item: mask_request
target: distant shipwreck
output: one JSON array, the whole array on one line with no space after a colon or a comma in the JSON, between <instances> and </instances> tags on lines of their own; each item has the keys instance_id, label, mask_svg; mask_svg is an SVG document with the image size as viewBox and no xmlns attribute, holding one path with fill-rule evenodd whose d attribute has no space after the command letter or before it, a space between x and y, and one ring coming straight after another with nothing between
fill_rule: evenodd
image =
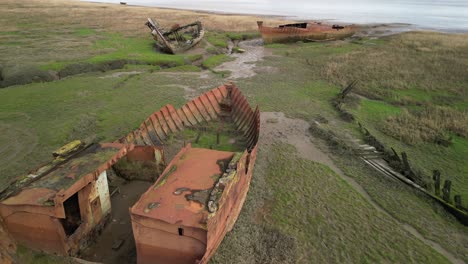
<instances>
[{"instance_id":1,"label":"distant shipwreck","mask_svg":"<svg viewBox=\"0 0 468 264\"><path fill-rule=\"evenodd\" d=\"M81 253L95 246L96 240L111 228L123 229L122 225L112 223L119 214L126 214L130 222L127 232L131 236L111 244L111 253L120 256L132 255L136 248L136 256L138 264L155 263L207 263L218 247L226 234L231 230L240 212L249 188L257 152L260 120L259 108L252 110L238 88L230 83L206 92L178 109L167 105L144 121L139 128L115 142L87 144L77 140L54 152L54 160L16 180L0 192L0 254L2 263L13 263L16 243L51 254L83 257ZM153 179L137 197L129 212L121 209L115 199L115 193L126 191L129 181L124 179ZM132 243L130 251L120 246L124 243ZM105 254L100 246L96 254Z\"/></svg>"},{"instance_id":2,"label":"distant shipwreck","mask_svg":"<svg viewBox=\"0 0 468 264\"><path fill-rule=\"evenodd\" d=\"M191 48L200 42L203 38L205 33L203 28L201 22L197 21L193 23L181 26L177 24L173 26L170 30L166 30L160 27L158 23L154 21L149 17L145 25L149 27L149 28L158 48L164 52L171 54L174 54L185 51Z\"/></svg>"},{"instance_id":3,"label":"distant shipwreck","mask_svg":"<svg viewBox=\"0 0 468 264\"><path fill-rule=\"evenodd\" d=\"M320 23L297 23L281 25L277 27L268 27L263 25L263 21L257 21L258 29L261 34L265 44L277 43L301 41L328 41L342 39L354 35L357 26L352 26L328 25Z\"/></svg>"}]
</instances>

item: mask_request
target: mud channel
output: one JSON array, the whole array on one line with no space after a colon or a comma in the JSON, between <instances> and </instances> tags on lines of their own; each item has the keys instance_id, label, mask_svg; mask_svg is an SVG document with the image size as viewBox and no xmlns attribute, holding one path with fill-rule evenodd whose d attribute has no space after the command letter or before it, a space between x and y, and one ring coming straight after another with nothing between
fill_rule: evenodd
<instances>
[{"instance_id":1,"label":"mud channel","mask_svg":"<svg viewBox=\"0 0 468 264\"><path fill-rule=\"evenodd\" d=\"M256 65L257 62L262 61L264 57L272 55L272 52L264 48L263 41L260 39L253 39L239 42L238 47L245 51L242 53L234 53L231 55L235 60L223 63L223 64L215 68L215 71L231 71L230 79L249 78L255 76L257 73L257 71L272 70L272 69L265 67L260 67Z\"/></svg>"}]
</instances>

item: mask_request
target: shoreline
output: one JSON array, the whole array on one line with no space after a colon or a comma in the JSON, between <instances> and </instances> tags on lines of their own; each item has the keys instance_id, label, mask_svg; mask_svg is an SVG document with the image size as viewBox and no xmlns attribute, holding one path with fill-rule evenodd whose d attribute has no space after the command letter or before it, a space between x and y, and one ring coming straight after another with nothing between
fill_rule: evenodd
<instances>
[{"instance_id":1,"label":"shoreline","mask_svg":"<svg viewBox=\"0 0 468 264\"><path fill-rule=\"evenodd\" d=\"M233 16L258 17L268 19L277 19L287 21L319 22L331 24L334 23L346 25L357 25L363 28L384 27L398 27L401 29L396 33L411 31L431 31L452 34L468 34L468 30L449 28L437 28L424 26L402 22L394 22L386 23L380 22L358 23L353 23L348 21L331 18L323 18L319 19L303 18L299 16L293 16L269 14L251 13L240 13L225 11L221 11L197 9L184 8L166 7L126 3L124 6L143 8L151 8L160 9L168 11L180 12L182 11L210 15ZM105 2L89 0L77 0L80 2L99 4L106 4L120 6L122 5L118 3Z\"/></svg>"}]
</instances>

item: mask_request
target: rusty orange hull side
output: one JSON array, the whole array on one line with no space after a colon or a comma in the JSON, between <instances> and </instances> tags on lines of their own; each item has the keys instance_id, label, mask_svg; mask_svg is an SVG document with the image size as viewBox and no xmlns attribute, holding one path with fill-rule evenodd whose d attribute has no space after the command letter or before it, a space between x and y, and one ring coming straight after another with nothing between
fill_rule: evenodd
<instances>
[{"instance_id":1,"label":"rusty orange hull side","mask_svg":"<svg viewBox=\"0 0 468 264\"><path fill-rule=\"evenodd\" d=\"M139 264L154 263L207 263L216 251L227 233L232 229L240 213L249 189L257 153L260 122L260 112L258 108L253 110L246 99L235 85L229 84L214 89L194 99L178 109L170 105L151 115L139 128L120 140L121 143L131 143L151 145L158 145L166 141L169 134L182 130L186 127L202 122L218 119L221 115L224 102L229 101L231 117L237 128L246 138L246 148L236 165L236 175L224 189L218 201L218 211L208 214L208 220L197 227L206 232L205 240L198 238L190 243L174 247L167 241L181 239L172 235L178 236L176 227L157 227L153 225L158 222L150 212L137 214L131 210L132 224L137 250L137 259ZM172 168L171 164L180 156L188 157L181 150L166 168ZM204 249L201 253L199 248L195 240L200 241L205 245ZM158 204L158 210L166 200L154 199ZM183 221L172 223L160 221L167 225L176 224L183 225ZM185 250L187 246L193 246L191 255ZM182 226L187 233L187 226ZM176 165L177 171L182 168ZM163 232L176 233L170 235Z\"/></svg>"},{"instance_id":2,"label":"rusty orange hull side","mask_svg":"<svg viewBox=\"0 0 468 264\"><path fill-rule=\"evenodd\" d=\"M300 41L316 41L337 40L346 38L355 34L356 28L352 26L349 26L342 29L334 29L330 26L322 25L312 25L307 28L285 27L281 28L277 27L266 27L260 24L258 27L263 39L265 44L278 43L282 43Z\"/></svg>"},{"instance_id":3,"label":"rusty orange hull side","mask_svg":"<svg viewBox=\"0 0 468 264\"><path fill-rule=\"evenodd\" d=\"M206 250L206 230L184 226L184 236L178 235L178 227L181 225L172 225L159 220L134 214L131 214L133 232L135 237L137 256L137 263L143 264L173 263L177 264L194 263L196 260L201 258Z\"/></svg>"},{"instance_id":4,"label":"rusty orange hull side","mask_svg":"<svg viewBox=\"0 0 468 264\"><path fill-rule=\"evenodd\" d=\"M259 110L252 111L246 99L234 84L225 84L203 94L187 103L178 109L171 105L164 106L161 110L154 113L143 122L138 129L134 130L126 136L117 141L125 144L148 145L160 146L165 144L170 134L179 132L188 127L218 119L222 111L221 103L229 96L232 101L232 118L239 130L243 132L247 142L247 148L251 150L258 140L259 129L259 125L253 121L255 116L259 115Z\"/></svg>"},{"instance_id":5,"label":"rusty orange hull side","mask_svg":"<svg viewBox=\"0 0 468 264\"><path fill-rule=\"evenodd\" d=\"M208 263L210 259L216 251L227 233L231 231L240 213L249 189L252 177L252 173L257 153L258 146L255 146L253 150L249 153L246 151L240 160L237 167L238 174L234 180L234 184L230 185L228 189L224 191L220 204L220 209L208 222L208 238L206 251L202 258L198 263L200 264L204 264Z\"/></svg>"}]
</instances>

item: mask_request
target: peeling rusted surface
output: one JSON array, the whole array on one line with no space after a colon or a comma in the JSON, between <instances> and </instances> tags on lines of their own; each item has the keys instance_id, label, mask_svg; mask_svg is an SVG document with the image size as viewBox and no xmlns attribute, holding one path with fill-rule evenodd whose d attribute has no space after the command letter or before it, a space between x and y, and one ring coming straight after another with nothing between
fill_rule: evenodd
<instances>
[{"instance_id":1,"label":"peeling rusted surface","mask_svg":"<svg viewBox=\"0 0 468 264\"><path fill-rule=\"evenodd\" d=\"M139 128L116 142L86 145L76 141L65 146L54 153L55 159L24 177L19 178L8 188L0 193L0 238L4 241L12 241L14 247L16 242L51 254L74 255L89 244L104 226L110 215L111 208L107 174L109 169L119 161L155 161L158 177L160 166L165 167L160 177L141 197L130 210L139 263L206 263L219 245L227 232L231 230L239 214L249 187L256 156L260 122L260 113L258 109L252 110L245 98L234 84L229 83L207 92L176 110L172 105L167 105L144 121ZM223 151L205 148L192 148L190 143L186 144L166 166L162 146L170 145L172 135L206 122L219 122L219 129L233 123L228 131L243 135L241 150ZM6 249L2 243L0 247L0 260L9 261L10 245ZM201 127L210 130L210 126Z\"/></svg>"},{"instance_id":2,"label":"peeling rusted surface","mask_svg":"<svg viewBox=\"0 0 468 264\"><path fill-rule=\"evenodd\" d=\"M207 263L225 236L232 228L240 212L249 188L254 164L256 157L260 123L260 113L258 109L252 110L245 98L234 84L226 84L201 95L178 109L168 105L150 116L139 128L120 140L123 143L140 143L158 146L168 144L166 139L172 134L201 123L229 118L245 138L245 150L239 153L199 148L193 148L188 144L173 158L162 175L131 209L132 223L137 250L138 264L153 263ZM150 210L148 206L154 203L159 205ZM185 232L191 230L190 235Z\"/></svg>"},{"instance_id":3,"label":"peeling rusted surface","mask_svg":"<svg viewBox=\"0 0 468 264\"><path fill-rule=\"evenodd\" d=\"M13 257L16 251L16 244L12 237L11 236L6 230L6 228L1 217L0 218L0 263L5 264L10 264L15 263L14 261L14 257Z\"/></svg>"},{"instance_id":4,"label":"peeling rusted surface","mask_svg":"<svg viewBox=\"0 0 468 264\"><path fill-rule=\"evenodd\" d=\"M233 120L238 130L242 132L247 141L246 149L251 150L257 144L260 125L260 113L258 109L252 110L247 101L238 88L234 84L230 83L218 87L201 95L185 104L181 108L176 109L171 105L163 106L160 111L154 113L143 122L139 128L119 140L120 143L143 145L148 145L161 146L167 143L167 139L169 135L180 132L185 128L194 126L200 123L224 118L228 116Z\"/></svg>"},{"instance_id":5,"label":"peeling rusted surface","mask_svg":"<svg viewBox=\"0 0 468 264\"><path fill-rule=\"evenodd\" d=\"M279 27L269 27L263 26L263 21L258 21L257 24L265 44L301 41L325 41L342 39L354 35L357 27L353 25L349 26L329 25L318 23L300 23L284 25L280 25Z\"/></svg>"},{"instance_id":6,"label":"peeling rusted surface","mask_svg":"<svg viewBox=\"0 0 468 264\"><path fill-rule=\"evenodd\" d=\"M135 150L139 150L131 155L131 159L146 159L149 152L155 154L155 148L148 146L144 147L114 143L102 143L100 144L93 144L66 159L56 162L52 162L40 168L48 168L44 172L25 185L19 184L14 186L19 190L3 192L0 204L0 217L8 234L16 242L32 248L53 254L66 255L74 255L83 247L87 245L88 241L105 223L110 211L110 198L106 174L107 170L120 159ZM142 148L150 149L143 152ZM62 155L53 155L60 158ZM18 181L24 181L24 177Z\"/></svg>"}]
</instances>

